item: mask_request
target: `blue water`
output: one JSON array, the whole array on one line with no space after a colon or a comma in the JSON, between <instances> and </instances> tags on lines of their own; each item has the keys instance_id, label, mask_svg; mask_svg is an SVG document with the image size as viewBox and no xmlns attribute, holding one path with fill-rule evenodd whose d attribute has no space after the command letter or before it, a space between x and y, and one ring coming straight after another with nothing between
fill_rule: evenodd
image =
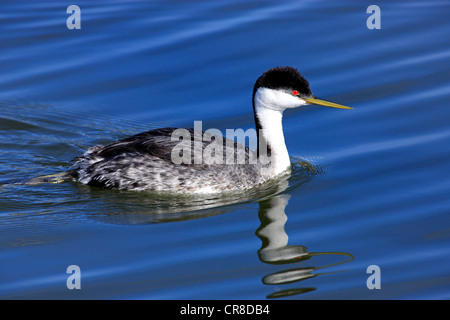
<instances>
[{"instance_id":1,"label":"blue water","mask_svg":"<svg viewBox=\"0 0 450 320\"><path fill-rule=\"evenodd\" d=\"M448 1L379 1L382 28L370 30L366 27L368 1L231 1L75 1L81 9L81 29L69 30L66 26L68 1L3 1L0 7L0 181L5 183L0 189L0 299L450 299L450 195L449 62L450 5ZM263 71L278 65L294 65L309 81L314 95L354 107L354 111L316 107L284 113L285 136L294 167L293 176L258 193L232 198L160 198L149 194L96 189L68 181L57 184L10 184L31 178L65 171L70 160L92 145L101 144L154 128L168 126L192 127L195 120L203 120L203 128L253 128L251 94L254 81ZM66 269L75 264L81 269L81 289L68 290ZM369 265L379 265L381 289L369 289L367 285Z\"/></svg>"}]
</instances>

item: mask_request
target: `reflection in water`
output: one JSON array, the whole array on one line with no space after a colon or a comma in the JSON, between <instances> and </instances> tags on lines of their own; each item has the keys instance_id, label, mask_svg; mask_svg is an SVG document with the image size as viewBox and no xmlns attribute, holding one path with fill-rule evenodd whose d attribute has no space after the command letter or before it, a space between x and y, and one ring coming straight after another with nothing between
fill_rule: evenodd
<instances>
[{"instance_id":1,"label":"reflection in water","mask_svg":"<svg viewBox=\"0 0 450 320\"><path fill-rule=\"evenodd\" d=\"M265 263L279 265L292 264L297 263L297 267L282 270L271 274L265 275L262 279L263 283L269 285L279 285L297 282L303 280L315 277L320 274L311 272L316 270L326 268L351 261L353 258L350 254L335 252L314 253L308 252L306 246L296 245L288 245L288 236L285 230L285 224L287 220L285 209L291 196L285 193L280 195L276 195L266 200L260 201L259 206L259 218L261 223L260 227L256 230L256 235L262 240L262 245L258 252L259 259ZM303 267L303 262L316 255L343 255L347 257L347 260L319 267ZM275 292L267 296L267 298L277 298L300 294L315 290L315 288L307 287L302 287L298 288L291 288Z\"/></svg>"},{"instance_id":2,"label":"reflection in water","mask_svg":"<svg viewBox=\"0 0 450 320\"><path fill-rule=\"evenodd\" d=\"M261 186L242 192L221 194L193 195L177 195L142 191L144 192L112 190L101 189L74 183L81 197L91 199L97 203L102 201L102 206L98 206L99 210L90 213L89 217L106 223L119 224L141 224L182 221L208 217L234 210L234 206L246 203L258 202L284 192L293 192L312 179L317 174L323 170L300 159L293 158L293 169L291 175L286 175L268 182Z\"/></svg>"},{"instance_id":3,"label":"reflection in water","mask_svg":"<svg viewBox=\"0 0 450 320\"><path fill-rule=\"evenodd\" d=\"M283 177L266 185L262 188L254 189L244 193L198 197L163 195L158 195L141 192L113 191L93 188L86 186L78 186L88 193L90 197L102 199L105 203L104 212L91 213L90 218L104 222L118 224L143 224L182 221L203 218L233 211L233 205L258 201L259 205L259 214L260 225L255 233L262 240L262 245L258 252L259 259L265 263L275 265L290 265L290 267L262 276L262 282L267 285L285 285L308 279L319 275L315 271L351 261L353 258L350 254L337 252L328 252L316 253L308 252L306 247L301 245L289 245L285 225L287 221L285 210L292 194L319 173L323 170L303 161L294 161L292 174ZM345 256L345 260L321 266L304 266L304 262L317 255ZM279 290L267 296L267 298L276 298L296 295L316 290L314 287L299 287Z\"/></svg>"},{"instance_id":4,"label":"reflection in water","mask_svg":"<svg viewBox=\"0 0 450 320\"><path fill-rule=\"evenodd\" d=\"M261 281L266 285L285 285L318 276L317 270L344 263L353 259L350 254L334 252L314 253L308 252L305 246L288 244L289 239L285 229L287 218L285 211L292 193L299 195L298 190L323 170L303 161L293 161L293 169L292 173L266 184L261 188L257 188L241 193L224 195L192 196L175 196L171 194L157 194L153 193L107 190L77 184L73 184L78 190L78 200L93 201L98 205L96 210L86 214L89 218L105 223L127 225L138 225L154 223L183 221L208 217L233 211L235 206L244 203L258 202L260 226L255 232L262 242L261 248L257 251L259 259L264 263L279 266L289 265L295 267L285 268L263 276ZM304 262L317 255L346 255L346 260L322 266L304 266ZM279 290L268 295L267 298L276 298L290 296L308 292L317 289L312 287L300 287Z\"/></svg>"},{"instance_id":5,"label":"reflection in water","mask_svg":"<svg viewBox=\"0 0 450 320\"><path fill-rule=\"evenodd\" d=\"M82 192L86 192L90 198L94 198L103 201L102 211L93 213L89 215L92 219L114 224L132 224L137 225L141 224L182 221L204 218L221 214L234 210L236 205L258 201L263 198L267 198L284 190L288 185L289 176L285 176L275 181L265 184L263 188L255 188L244 192L224 194L198 195L178 195L148 192L106 190L84 186L77 185Z\"/></svg>"}]
</instances>

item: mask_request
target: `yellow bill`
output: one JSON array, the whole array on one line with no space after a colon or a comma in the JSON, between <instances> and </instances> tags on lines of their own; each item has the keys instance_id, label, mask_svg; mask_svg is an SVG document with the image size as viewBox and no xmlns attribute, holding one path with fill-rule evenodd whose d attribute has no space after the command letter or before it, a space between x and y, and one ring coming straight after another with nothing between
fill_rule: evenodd
<instances>
[{"instance_id":1,"label":"yellow bill","mask_svg":"<svg viewBox=\"0 0 450 320\"><path fill-rule=\"evenodd\" d=\"M353 108L328 101L319 99L317 98L303 98L307 103L312 104L324 106L329 107L344 109L353 109Z\"/></svg>"}]
</instances>

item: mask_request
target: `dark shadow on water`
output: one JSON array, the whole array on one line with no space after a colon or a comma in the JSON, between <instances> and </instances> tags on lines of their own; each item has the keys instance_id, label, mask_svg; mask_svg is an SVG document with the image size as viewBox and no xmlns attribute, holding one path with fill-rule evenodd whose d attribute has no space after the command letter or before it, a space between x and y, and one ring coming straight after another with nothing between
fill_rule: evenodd
<instances>
[{"instance_id":1,"label":"dark shadow on water","mask_svg":"<svg viewBox=\"0 0 450 320\"><path fill-rule=\"evenodd\" d=\"M235 206L241 204L259 202L285 192L292 192L300 188L317 175L320 169L304 161L298 161L293 164L293 170L291 175L286 175L267 183L262 186L243 192L214 195L179 195L159 193L108 190L78 185L80 192L87 193L88 197L104 202L101 210L88 214L88 218L107 223L114 224L137 225L152 223L157 223L181 221L203 218L225 213L234 210Z\"/></svg>"},{"instance_id":2,"label":"dark shadow on water","mask_svg":"<svg viewBox=\"0 0 450 320\"><path fill-rule=\"evenodd\" d=\"M255 233L260 239L262 243L261 247L257 252L260 261L267 264L273 265L276 271L262 276L262 281L265 285L278 287L276 291L267 295L268 299L289 297L313 291L318 288L300 286L292 288L292 284L327 273L322 270L352 261L354 257L348 253L338 252L309 252L305 246L288 244L289 237L285 230L285 225L287 221L285 210L292 194L323 172L321 168L304 161L295 161L292 174L281 178L260 188L243 193L225 196L196 197L165 195L154 195L132 192L116 192L113 197L106 197L103 190L86 187L93 197L103 198L110 205L105 208L105 213L89 214L90 218L104 223L134 225L182 221L209 217L233 211L234 206L239 204L259 202L258 214L260 225ZM325 264L311 258L328 255L328 260ZM284 286L289 287L280 290Z\"/></svg>"}]
</instances>

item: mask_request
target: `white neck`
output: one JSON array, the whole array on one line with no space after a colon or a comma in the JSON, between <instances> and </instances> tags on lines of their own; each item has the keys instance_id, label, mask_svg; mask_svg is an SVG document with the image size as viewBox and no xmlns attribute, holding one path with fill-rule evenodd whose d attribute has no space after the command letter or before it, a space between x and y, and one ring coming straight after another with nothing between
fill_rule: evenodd
<instances>
[{"instance_id":1,"label":"white neck","mask_svg":"<svg viewBox=\"0 0 450 320\"><path fill-rule=\"evenodd\" d=\"M266 108L261 102L256 100L255 103L255 111L261 127L260 139L264 139L258 143L265 143L270 148L271 154L270 160L273 171L273 175L278 175L289 169L291 164L287 148L285 142L282 124L282 113L283 111Z\"/></svg>"}]
</instances>

